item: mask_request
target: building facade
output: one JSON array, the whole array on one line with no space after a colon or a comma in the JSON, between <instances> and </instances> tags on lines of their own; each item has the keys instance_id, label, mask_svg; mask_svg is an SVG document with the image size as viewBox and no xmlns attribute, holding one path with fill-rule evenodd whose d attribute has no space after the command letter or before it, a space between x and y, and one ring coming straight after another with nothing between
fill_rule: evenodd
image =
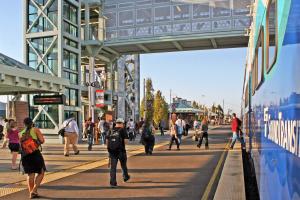
<instances>
[{"instance_id":1,"label":"building facade","mask_svg":"<svg viewBox=\"0 0 300 200\"><path fill-rule=\"evenodd\" d=\"M114 52L106 52L100 51L103 47L103 43L105 36L104 31L104 26L105 20L102 13L102 1L97 0L24 0L24 62L33 69L53 76L68 79L71 84L63 90L66 100L65 105L37 106L33 105L32 96L28 95L28 101L30 105L30 115L34 120L36 125L46 133L51 134L56 134L62 123L71 113L75 114L80 128L84 120L91 116L95 121L99 117L105 116L109 121L121 116L126 119L131 118L139 118L138 113L139 90L139 56L135 55L131 55L123 56ZM96 103L97 94L102 92L101 97L102 104Z\"/></svg>"}]
</instances>

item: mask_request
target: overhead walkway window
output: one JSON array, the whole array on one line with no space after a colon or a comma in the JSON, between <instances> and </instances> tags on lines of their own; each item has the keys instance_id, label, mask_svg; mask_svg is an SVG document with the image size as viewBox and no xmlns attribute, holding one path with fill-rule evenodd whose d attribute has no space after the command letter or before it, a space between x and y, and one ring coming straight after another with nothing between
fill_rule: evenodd
<instances>
[{"instance_id":1,"label":"overhead walkway window","mask_svg":"<svg viewBox=\"0 0 300 200\"><path fill-rule=\"evenodd\" d=\"M266 37L267 39L266 46L267 44L267 72L269 72L275 64L277 55L278 37L278 31L277 12L277 0L270 0L269 3L267 11L266 27L267 33Z\"/></svg>"}]
</instances>

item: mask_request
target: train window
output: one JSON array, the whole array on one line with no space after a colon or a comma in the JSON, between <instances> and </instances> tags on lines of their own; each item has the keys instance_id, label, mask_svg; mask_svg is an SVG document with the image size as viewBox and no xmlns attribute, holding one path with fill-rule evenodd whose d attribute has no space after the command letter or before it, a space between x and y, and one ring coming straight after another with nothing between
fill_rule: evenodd
<instances>
[{"instance_id":1,"label":"train window","mask_svg":"<svg viewBox=\"0 0 300 200\"><path fill-rule=\"evenodd\" d=\"M248 107L249 103L249 91L248 82L245 89L244 99L245 97L245 108Z\"/></svg>"},{"instance_id":2,"label":"train window","mask_svg":"<svg viewBox=\"0 0 300 200\"><path fill-rule=\"evenodd\" d=\"M266 61L267 68L267 72L269 72L272 68L276 61L277 55L278 34L278 30L277 13L277 0L269 0L266 19L266 28L267 32L266 36L267 56L266 55L267 63Z\"/></svg>"},{"instance_id":3,"label":"train window","mask_svg":"<svg viewBox=\"0 0 300 200\"><path fill-rule=\"evenodd\" d=\"M264 80L264 31L263 27L261 27L257 44L255 51L255 58L254 63L256 79L256 91L260 87Z\"/></svg>"},{"instance_id":4,"label":"train window","mask_svg":"<svg viewBox=\"0 0 300 200\"><path fill-rule=\"evenodd\" d=\"M252 77L251 80L251 89L252 97L255 93L256 86L257 80L256 69L255 64L255 60L252 64L251 77Z\"/></svg>"}]
</instances>

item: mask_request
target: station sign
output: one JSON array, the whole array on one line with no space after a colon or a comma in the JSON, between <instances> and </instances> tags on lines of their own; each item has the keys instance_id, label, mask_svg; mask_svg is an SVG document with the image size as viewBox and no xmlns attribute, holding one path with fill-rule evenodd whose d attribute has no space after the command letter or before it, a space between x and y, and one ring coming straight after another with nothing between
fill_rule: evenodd
<instances>
[{"instance_id":1,"label":"station sign","mask_svg":"<svg viewBox=\"0 0 300 200\"><path fill-rule=\"evenodd\" d=\"M33 97L33 101L34 105L53 105L64 104L65 100L65 96L62 94L60 95L46 95L40 96L42 95L36 95Z\"/></svg>"}]
</instances>

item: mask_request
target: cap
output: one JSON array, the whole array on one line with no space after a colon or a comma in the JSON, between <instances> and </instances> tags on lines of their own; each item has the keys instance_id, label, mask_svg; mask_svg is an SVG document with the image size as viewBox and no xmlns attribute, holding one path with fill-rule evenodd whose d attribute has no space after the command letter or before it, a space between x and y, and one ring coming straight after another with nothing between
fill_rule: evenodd
<instances>
[{"instance_id":1,"label":"cap","mask_svg":"<svg viewBox=\"0 0 300 200\"><path fill-rule=\"evenodd\" d=\"M118 118L116 121L116 123L124 123L124 120L122 118Z\"/></svg>"}]
</instances>

